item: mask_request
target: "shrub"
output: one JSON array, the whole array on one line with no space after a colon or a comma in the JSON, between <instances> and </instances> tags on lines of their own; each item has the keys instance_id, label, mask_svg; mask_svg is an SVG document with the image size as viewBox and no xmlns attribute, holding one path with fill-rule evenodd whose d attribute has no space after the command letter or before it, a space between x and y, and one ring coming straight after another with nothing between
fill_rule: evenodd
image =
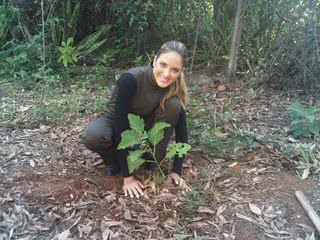
<instances>
[{"instance_id":1,"label":"shrub","mask_svg":"<svg viewBox=\"0 0 320 240\"><path fill-rule=\"evenodd\" d=\"M308 138L314 136L319 137L320 135L320 120L319 111L315 106L307 108L302 105L302 104L298 102L294 102L289 108L288 111L291 118L292 119L290 128L289 132L293 134L296 137L303 137Z\"/></svg>"}]
</instances>

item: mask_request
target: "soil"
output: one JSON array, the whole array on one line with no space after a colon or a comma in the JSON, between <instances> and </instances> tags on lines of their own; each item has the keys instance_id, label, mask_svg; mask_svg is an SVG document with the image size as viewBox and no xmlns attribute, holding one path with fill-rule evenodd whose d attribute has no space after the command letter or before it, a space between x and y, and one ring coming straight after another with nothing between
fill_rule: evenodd
<instances>
[{"instance_id":1,"label":"soil","mask_svg":"<svg viewBox=\"0 0 320 240\"><path fill-rule=\"evenodd\" d=\"M16 235L14 239L177 239L196 239L195 234L212 239L261 240L266 239L306 239L314 233L314 228L295 196L295 190L303 191L315 209L320 209L320 196L319 183L312 180L302 180L295 175L291 163L279 152L275 151L276 146L265 143L245 152L243 156L237 159L227 157L223 159L208 155L205 150L196 148L188 154L184 166L184 177L189 184L201 190L194 197L193 201L186 201L192 198L182 190L167 181L155 193L148 187L143 198L133 199L124 196L121 189L122 180L120 176L105 177L101 158L85 148L80 142L81 131L90 118L86 118L77 121L70 127L52 127L43 125L35 129L2 128L0 134L1 163L0 172L0 212L8 214L0 215L0 219L10 226L5 220L18 206L22 206L32 214L28 218L33 225L37 224L47 226L47 230L30 231L20 235ZM276 121L278 129L287 125L287 118L271 110L270 99L276 97L266 92L251 98L245 98L232 107L236 117L244 125L256 125L257 133L271 133L266 126L275 127L275 118L280 120ZM228 86L226 92L220 93L221 99L236 92L242 93L240 88ZM2 227L0 222L0 240L10 230ZM257 114L256 107L268 109ZM18 226L13 232L18 232Z\"/></svg>"}]
</instances>

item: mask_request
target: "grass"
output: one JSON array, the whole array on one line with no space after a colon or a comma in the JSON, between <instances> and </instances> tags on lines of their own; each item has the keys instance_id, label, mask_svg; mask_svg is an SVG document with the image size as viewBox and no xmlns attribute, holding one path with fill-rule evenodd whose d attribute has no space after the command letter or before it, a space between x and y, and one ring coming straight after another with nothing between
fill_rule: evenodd
<instances>
[{"instance_id":1,"label":"grass","mask_svg":"<svg viewBox=\"0 0 320 240\"><path fill-rule=\"evenodd\" d=\"M7 97L3 97L1 98L0 115L0 121L14 121L15 118L16 120L17 110L17 104L15 99L13 98Z\"/></svg>"},{"instance_id":2,"label":"grass","mask_svg":"<svg viewBox=\"0 0 320 240\"><path fill-rule=\"evenodd\" d=\"M87 85L81 83L67 86L54 87L42 86L38 87L38 90L27 91L20 90L12 91L5 97L0 98L2 102L1 107L0 122L16 122L20 125L26 126L34 126L40 124L69 124L75 120L92 114L101 112L105 110L108 100L111 95L113 85L107 86L97 85L94 90L90 89L94 86L92 83L90 88L88 89Z\"/></svg>"},{"instance_id":3,"label":"grass","mask_svg":"<svg viewBox=\"0 0 320 240\"><path fill-rule=\"evenodd\" d=\"M248 130L241 129L237 121L233 118L232 113L228 106L226 106L219 108L214 106L214 102L208 100L209 96L197 96L197 98L192 98L190 105L190 112L188 116L187 122L191 145L195 145L199 147L209 154L211 153L218 157L224 157L226 156L234 158L242 157L247 150L254 149L257 145L254 133ZM225 127L229 125L229 129Z\"/></svg>"},{"instance_id":4,"label":"grass","mask_svg":"<svg viewBox=\"0 0 320 240\"><path fill-rule=\"evenodd\" d=\"M284 153L287 157L297 168L296 173L301 179L305 179L311 176L320 178L319 177L320 169L320 160L319 162L320 152L319 143L315 141L314 143L296 143L286 144L284 147Z\"/></svg>"},{"instance_id":5,"label":"grass","mask_svg":"<svg viewBox=\"0 0 320 240\"><path fill-rule=\"evenodd\" d=\"M185 195L183 207L184 213L186 213L186 215L191 216L195 215L196 212L199 206L204 205L205 203L204 197L202 192L199 187L194 186L191 191L186 193Z\"/></svg>"},{"instance_id":6,"label":"grass","mask_svg":"<svg viewBox=\"0 0 320 240\"><path fill-rule=\"evenodd\" d=\"M31 109L31 120L36 122L53 123L59 123L62 121L66 121L68 122L75 118L83 117L84 115L97 112L101 112L105 109L107 98L102 91L94 94L85 90L85 88L81 88L67 93L51 92L34 98L33 105Z\"/></svg>"}]
</instances>

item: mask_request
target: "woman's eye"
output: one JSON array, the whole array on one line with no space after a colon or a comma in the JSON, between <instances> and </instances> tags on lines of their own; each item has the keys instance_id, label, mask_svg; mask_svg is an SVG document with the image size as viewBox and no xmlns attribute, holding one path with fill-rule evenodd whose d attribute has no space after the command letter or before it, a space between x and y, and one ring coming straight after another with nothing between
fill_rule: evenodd
<instances>
[{"instance_id":1,"label":"woman's eye","mask_svg":"<svg viewBox=\"0 0 320 240\"><path fill-rule=\"evenodd\" d=\"M164 63L160 63L161 68L162 67L165 67L167 65Z\"/></svg>"}]
</instances>

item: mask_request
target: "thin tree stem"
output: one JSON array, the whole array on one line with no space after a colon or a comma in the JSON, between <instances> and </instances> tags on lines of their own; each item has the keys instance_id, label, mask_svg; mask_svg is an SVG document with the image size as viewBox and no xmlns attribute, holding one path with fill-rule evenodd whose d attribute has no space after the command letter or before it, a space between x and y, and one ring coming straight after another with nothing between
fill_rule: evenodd
<instances>
[{"instance_id":1,"label":"thin tree stem","mask_svg":"<svg viewBox=\"0 0 320 240\"><path fill-rule=\"evenodd\" d=\"M45 26L44 9L44 0L41 0L41 4L42 20L42 37L43 41L42 54L43 68L42 66L43 75L43 79L46 80L46 75L45 71L46 63L45 56L46 58L45 43Z\"/></svg>"},{"instance_id":2,"label":"thin tree stem","mask_svg":"<svg viewBox=\"0 0 320 240\"><path fill-rule=\"evenodd\" d=\"M165 177L165 175L161 168L161 166L156 158L156 153L155 155L156 149L155 145L154 147L153 145L153 150L152 154L156 164L159 170L163 177Z\"/></svg>"}]
</instances>

